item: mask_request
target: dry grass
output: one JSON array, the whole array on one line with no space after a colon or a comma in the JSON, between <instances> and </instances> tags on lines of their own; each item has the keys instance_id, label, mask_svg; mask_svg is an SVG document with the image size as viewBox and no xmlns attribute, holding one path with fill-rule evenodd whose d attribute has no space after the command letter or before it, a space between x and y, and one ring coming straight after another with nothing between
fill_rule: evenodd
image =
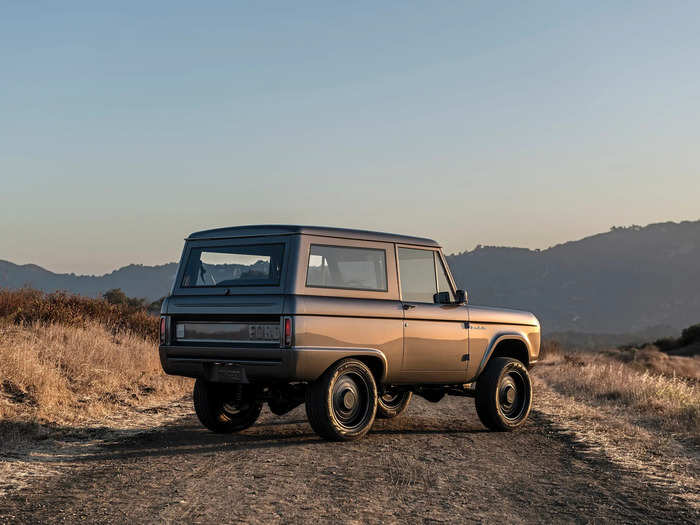
<instances>
[{"instance_id":1,"label":"dry grass","mask_svg":"<svg viewBox=\"0 0 700 525\"><path fill-rule=\"evenodd\" d=\"M556 391L593 405L614 405L628 411L630 418L643 421L645 426L667 432L689 436L693 441L700 442L700 386L697 380L691 379L700 367L700 360L682 357L680 362L670 358L653 349L647 349L643 354L631 356L614 351L600 353L586 352L566 352L556 345L549 344L543 362L549 365L545 373L547 381Z\"/></svg>"},{"instance_id":2,"label":"dry grass","mask_svg":"<svg viewBox=\"0 0 700 525\"><path fill-rule=\"evenodd\" d=\"M43 294L29 289L16 292L0 291L0 373L0 438L5 449L11 443L29 436L45 436L52 433L73 432L86 426L100 426L107 417L179 398L190 388L190 380L165 375L161 370L156 341L158 320L141 311L126 312L103 301L62 294Z\"/></svg>"},{"instance_id":3,"label":"dry grass","mask_svg":"<svg viewBox=\"0 0 700 525\"><path fill-rule=\"evenodd\" d=\"M647 371L651 373L700 381L700 356L682 356L670 355L661 351L655 345L647 345L640 348L631 347L624 349L613 349L601 352L614 359L628 364L633 368L640 371Z\"/></svg>"}]
</instances>

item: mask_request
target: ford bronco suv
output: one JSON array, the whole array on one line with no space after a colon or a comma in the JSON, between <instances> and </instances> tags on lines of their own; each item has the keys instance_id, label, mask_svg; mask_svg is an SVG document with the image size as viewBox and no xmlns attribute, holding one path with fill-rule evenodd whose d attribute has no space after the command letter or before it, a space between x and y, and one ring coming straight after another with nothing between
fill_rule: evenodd
<instances>
[{"instance_id":1,"label":"ford bronco suv","mask_svg":"<svg viewBox=\"0 0 700 525\"><path fill-rule=\"evenodd\" d=\"M194 233L187 238L171 293L162 304L159 354L165 373L196 378L193 395L196 414L205 427L219 433L237 432L254 424L265 402L274 414L282 415L304 402L309 422L316 433L327 439L347 441L363 437L377 418L393 418L405 411L414 393L436 403L446 395L474 397L478 416L487 428L502 431L513 430L524 424L531 408L532 388L528 371L539 355L540 327L535 315L525 312L468 305L466 291L457 289L439 244L429 239L349 229L279 225L222 228Z\"/></svg>"}]
</instances>

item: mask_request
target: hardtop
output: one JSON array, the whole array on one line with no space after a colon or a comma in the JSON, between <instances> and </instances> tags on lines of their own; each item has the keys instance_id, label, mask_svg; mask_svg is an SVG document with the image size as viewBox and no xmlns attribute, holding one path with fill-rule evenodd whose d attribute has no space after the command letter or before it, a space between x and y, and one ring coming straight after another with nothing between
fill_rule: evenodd
<instances>
[{"instance_id":1,"label":"hardtop","mask_svg":"<svg viewBox=\"0 0 700 525\"><path fill-rule=\"evenodd\" d=\"M215 240L252 237L281 236L304 234L318 236L349 239L396 243L439 248L440 246L436 241L426 238L365 230L330 227L294 225L247 225L204 230L192 233L185 240L190 241Z\"/></svg>"}]
</instances>

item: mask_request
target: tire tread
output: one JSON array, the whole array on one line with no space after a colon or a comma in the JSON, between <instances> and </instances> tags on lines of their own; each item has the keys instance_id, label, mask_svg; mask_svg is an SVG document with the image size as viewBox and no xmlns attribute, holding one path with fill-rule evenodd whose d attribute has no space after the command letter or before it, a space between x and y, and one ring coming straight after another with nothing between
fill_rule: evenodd
<instances>
[{"instance_id":1,"label":"tire tread","mask_svg":"<svg viewBox=\"0 0 700 525\"><path fill-rule=\"evenodd\" d=\"M312 428L320 437L332 441L353 441L361 438L370 430L375 418L377 407L376 399L377 395L376 383L371 371L365 363L356 359L348 358L340 361L333 365L318 379L307 386L305 406L308 420ZM347 366L357 366L370 378L370 388L369 399L375 404L372 408L372 414L366 426L358 432L352 433L345 432L334 424L329 412L330 408L329 392L336 377Z\"/></svg>"}]
</instances>

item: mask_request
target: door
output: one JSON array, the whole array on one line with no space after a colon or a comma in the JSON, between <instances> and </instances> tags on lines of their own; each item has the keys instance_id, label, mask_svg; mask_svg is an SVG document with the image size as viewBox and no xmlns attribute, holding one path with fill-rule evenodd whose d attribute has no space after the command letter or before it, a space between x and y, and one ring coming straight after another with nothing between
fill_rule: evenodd
<instances>
[{"instance_id":1,"label":"door","mask_svg":"<svg viewBox=\"0 0 700 525\"><path fill-rule=\"evenodd\" d=\"M398 255L402 305L404 310L404 352L402 366L402 376L412 378L416 381L433 382L441 382L466 380L466 374L468 362L468 311L465 304L435 304L435 294L439 291L447 291L454 302L454 291L438 250L398 247Z\"/></svg>"}]
</instances>

